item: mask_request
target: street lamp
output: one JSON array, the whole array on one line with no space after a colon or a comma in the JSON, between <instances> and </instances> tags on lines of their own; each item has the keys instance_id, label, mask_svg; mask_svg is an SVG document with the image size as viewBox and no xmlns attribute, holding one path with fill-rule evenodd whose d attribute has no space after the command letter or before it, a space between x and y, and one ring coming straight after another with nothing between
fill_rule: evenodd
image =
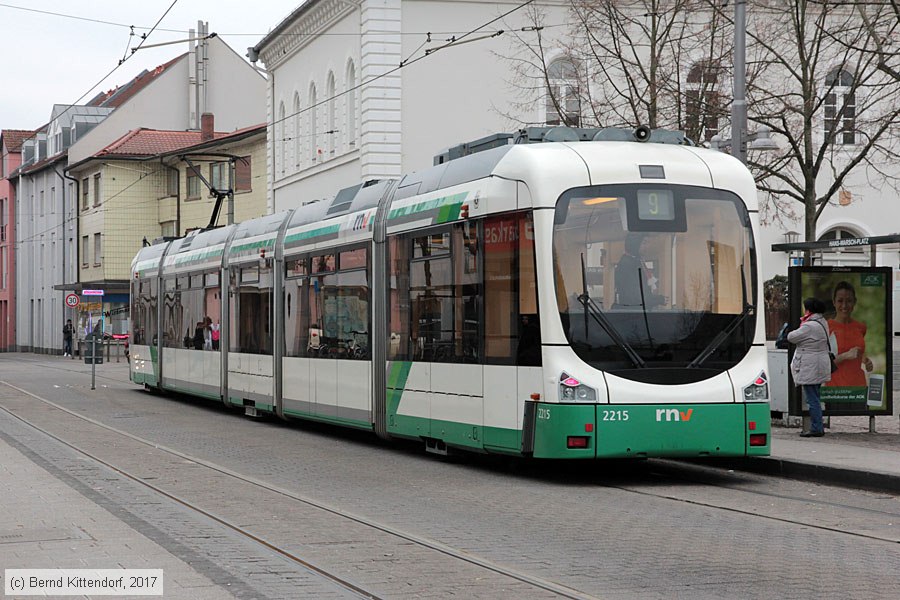
<instances>
[{"instance_id":1,"label":"street lamp","mask_svg":"<svg viewBox=\"0 0 900 600\"><path fill-rule=\"evenodd\" d=\"M771 137L770 129L765 126L760 126L754 133L743 133L744 149L744 156L742 157L732 153L746 164L746 151L750 150L767 151L780 149L778 145ZM726 151L732 148L733 139L723 138L719 135L715 135L710 140L710 147L715 150Z\"/></svg>"},{"instance_id":2,"label":"street lamp","mask_svg":"<svg viewBox=\"0 0 900 600\"><path fill-rule=\"evenodd\" d=\"M746 0L735 0L734 9L734 89L731 118L732 122L732 130L731 139L723 139L720 135L713 136L709 143L712 149L723 151L730 149L732 155L746 165L748 149L764 151L778 149L778 145L770 138L770 129L761 125L756 132L747 133L746 78Z\"/></svg>"},{"instance_id":3,"label":"street lamp","mask_svg":"<svg viewBox=\"0 0 900 600\"><path fill-rule=\"evenodd\" d=\"M792 230L783 234L785 241L785 243L790 244L794 244L799 241L800 233Z\"/></svg>"}]
</instances>

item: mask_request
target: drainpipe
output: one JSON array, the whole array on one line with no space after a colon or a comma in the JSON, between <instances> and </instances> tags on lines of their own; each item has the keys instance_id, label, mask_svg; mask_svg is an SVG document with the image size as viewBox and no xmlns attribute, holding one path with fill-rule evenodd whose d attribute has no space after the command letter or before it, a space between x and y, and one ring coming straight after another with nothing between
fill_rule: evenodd
<instances>
[{"instance_id":1,"label":"drainpipe","mask_svg":"<svg viewBox=\"0 0 900 600\"><path fill-rule=\"evenodd\" d=\"M75 224L74 247L75 245L75 274L72 284L77 283L80 279L78 272L80 244L79 236L80 230L80 220L78 217L78 200L80 197L80 184L79 180L68 175L64 170L61 178L70 180L74 183L75 194L73 199L73 212ZM64 284L67 278L65 257L67 244L66 231L65 198L65 185L63 185L62 201L63 211L63 229L62 233L63 257L63 268L64 272L63 279ZM70 358L74 359L74 334L73 337L73 356Z\"/></svg>"}]
</instances>

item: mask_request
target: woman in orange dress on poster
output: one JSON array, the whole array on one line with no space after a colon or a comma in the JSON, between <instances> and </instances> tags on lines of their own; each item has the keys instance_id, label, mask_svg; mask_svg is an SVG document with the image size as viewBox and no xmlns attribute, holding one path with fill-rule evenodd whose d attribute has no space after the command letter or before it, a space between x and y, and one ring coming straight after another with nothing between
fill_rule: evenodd
<instances>
[{"instance_id":1,"label":"woman in orange dress on poster","mask_svg":"<svg viewBox=\"0 0 900 600\"><path fill-rule=\"evenodd\" d=\"M831 376L831 380L824 385L832 387L863 387L867 385L866 376L862 369L871 372L873 368L872 360L865 355L865 336L867 328L865 324L851 318L857 301L854 287L849 282L841 281L835 287L833 294L833 302L836 314L833 319L828 320L829 329L836 341L836 348L832 348L838 368Z\"/></svg>"}]
</instances>

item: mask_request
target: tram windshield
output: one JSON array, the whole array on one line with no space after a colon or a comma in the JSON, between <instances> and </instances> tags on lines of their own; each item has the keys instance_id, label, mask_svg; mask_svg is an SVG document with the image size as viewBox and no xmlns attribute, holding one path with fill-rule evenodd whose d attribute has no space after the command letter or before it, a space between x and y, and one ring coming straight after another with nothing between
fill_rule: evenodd
<instances>
[{"instance_id":1,"label":"tram windshield","mask_svg":"<svg viewBox=\"0 0 900 600\"><path fill-rule=\"evenodd\" d=\"M745 355L753 341L756 315L755 254L747 211L738 197L730 192L695 187L658 184L596 186L569 190L558 200L554 222L554 263L557 300L565 336L578 356L595 367L632 380L674 384L701 381L735 365Z\"/></svg>"}]
</instances>

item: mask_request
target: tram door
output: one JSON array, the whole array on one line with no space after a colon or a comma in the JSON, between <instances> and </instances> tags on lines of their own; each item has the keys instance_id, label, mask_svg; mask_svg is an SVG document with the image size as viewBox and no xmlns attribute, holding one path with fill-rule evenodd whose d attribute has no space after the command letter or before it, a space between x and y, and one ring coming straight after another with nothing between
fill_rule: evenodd
<instances>
[{"instance_id":1,"label":"tram door","mask_svg":"<svg viewBox=\"0 0 900 600\"><path fill-rule=\"evenodd\" d=\"M521 447L521 433L524 402L531 393L539 390L540 373L541 347L536 296L533 225L530 212L497 216L486 219L483 226L484 336L484 445L493 448L518 451Z\"/></svg>"},{"instance_id":2,"label":"tram door","mask_svg":"<svg viewBox=\"0 0 900 600\"><path fill-rule=\"evenodd\" d=\"M390 240L391 298L388 383L388 431L398 436L435 438L452 445L483 447L483 366L481 358L481 275L477 222L464 222L429 232L399 236Z\"/></svg>"}]
</instances>

